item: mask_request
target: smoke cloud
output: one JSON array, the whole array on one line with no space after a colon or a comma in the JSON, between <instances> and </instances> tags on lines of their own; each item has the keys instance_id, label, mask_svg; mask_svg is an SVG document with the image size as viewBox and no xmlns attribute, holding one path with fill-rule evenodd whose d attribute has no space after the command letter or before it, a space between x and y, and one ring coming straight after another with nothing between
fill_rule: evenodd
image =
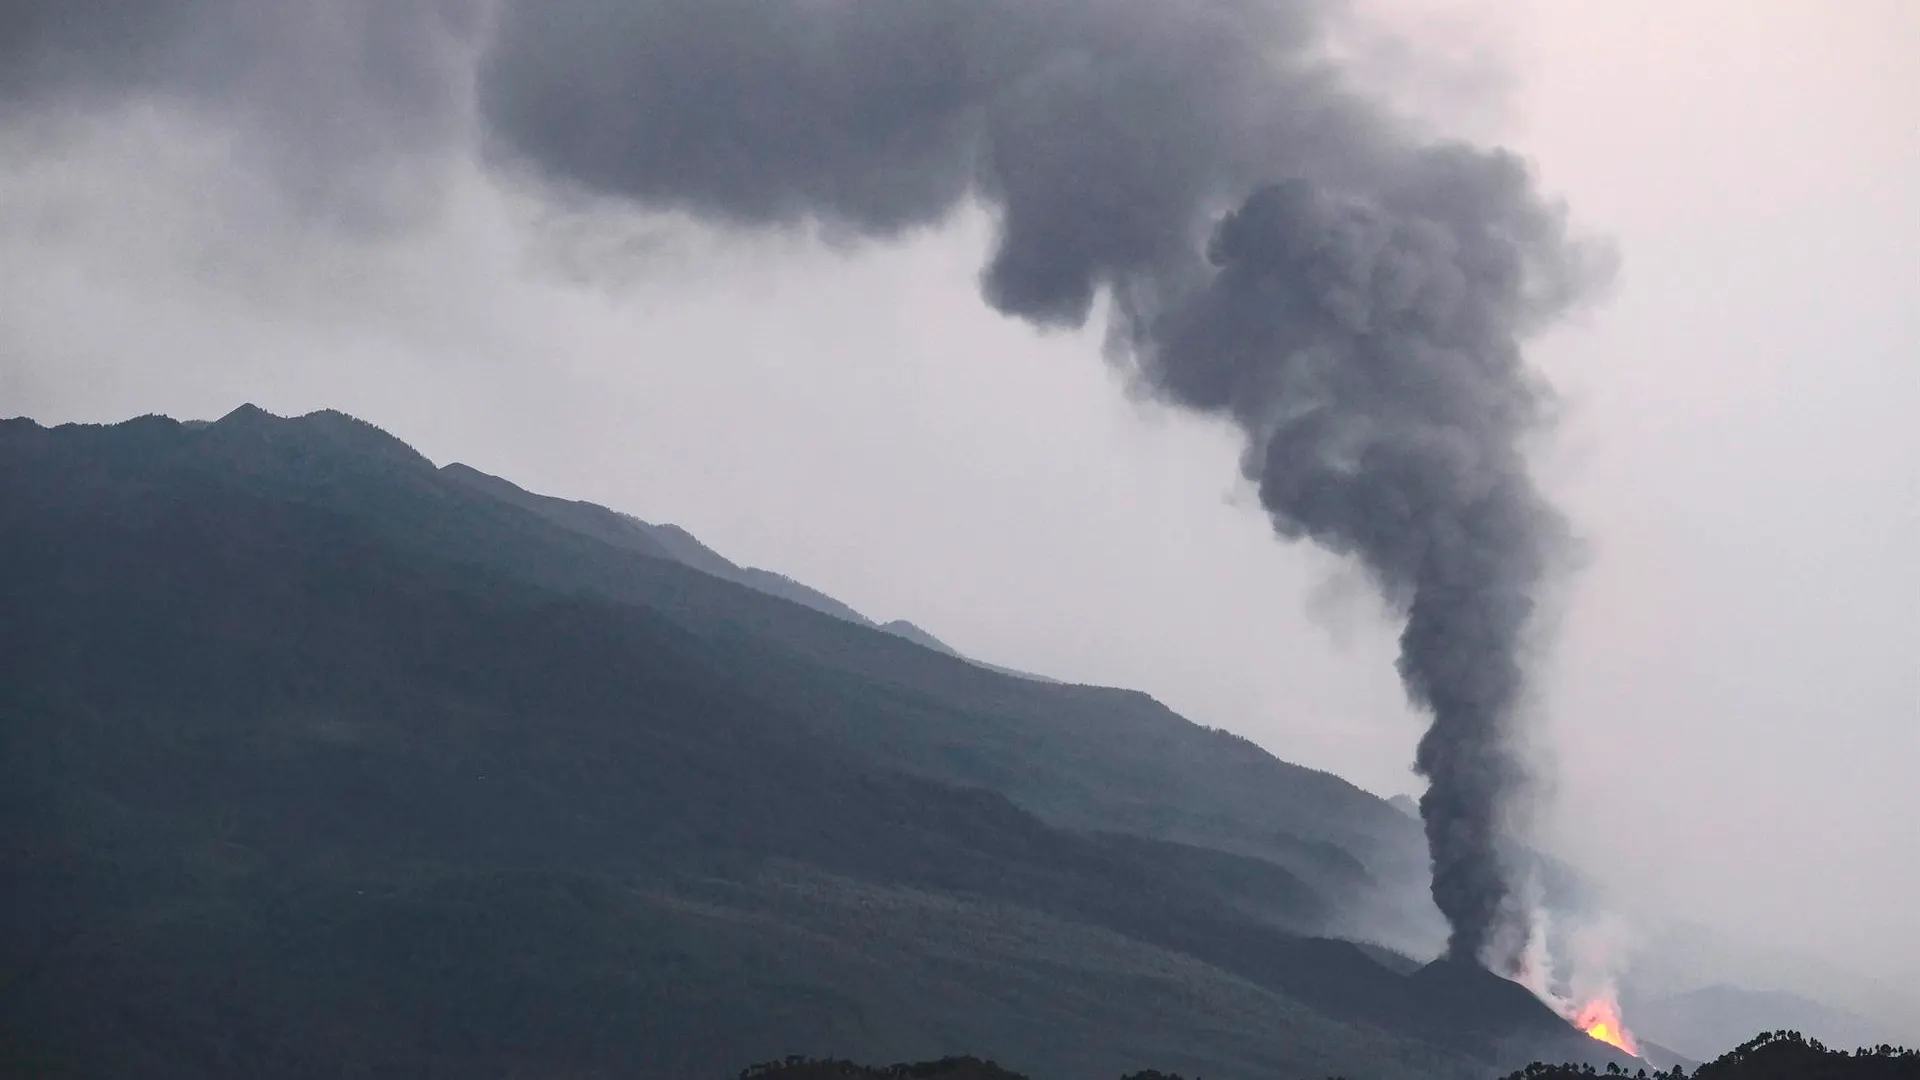
<instances>
[{"instance_id":1,"label":"smoke cloud","mask_svg":"<svg viewBox=\"0 0 1920 1080\"><path fill-rule=\"evenodd\" d=\"M1528 259L1556 250L1556 228L1528 202L1523 172L1510 160L1446 147L1419 156L1394 192L1360 197L1295 180L1261 189L1221 222L1208 249L1214 280L1153 324L1143 348L1152 383L1179 404L1232 416L1249 437L1244 467L1280 535L1312 541L1358 560L1407 619L1398 664L1408 694L1434 718L1419 747L1416 769L1431 782L1420 804L1433 860L1435 899L1453 928L1450 950L1458 957L1480 957L1511 905L1502 815L1525 778L1511 737L1525 688L1521 658L1538 588L1563 529L1528 479L1517 440L1539 417L1539 394L1520 363L1517 329L1566 295L1559 281L1530 299Z\"/></svg>"},{"instance_id":2,"label":"smoke cloud","mask_svg":"<svg viewBox=\"0 0 1920 1080\"><path fill-rule=\"evenodd\" d=\"M1522 162L1502 152L1421 141L1343 84L1327 48L1331 13L1319 5L1140 0L946 3L566 0L508 8L481 87L490 130L507 150L559 182L748 226L812 223L880 238L942 218L963 198L980 197L997 213L1001 231L981 291L998 310L1042 324L1081 324L1103 288L1113 297L1115 351L1162 400L1233 420L1247 437L1243 465L1277 531L1354 558L1406 619L1398 670L1412 699L1433 715L1415 766L1431 783L1420 805L1433 857L1435 899L1452 926L1451 955L1512 967L1518 957L1484 955L1512 910L1503 816L1526 777L1512 738L1526 684L1521 651L1564 527L1530 481L1519 443L1542 420L1543 390L1524 367L1519 344L1596 285L1605 263L1569 237L1561 210L1539 197Z\"/></svg>"},{"instance_id":3,"label":"smoke cloud","mask_svg":"<svg viewBox=\"0 0 1920 1080\"><path fill-rule=\"evenodd\" d=\"M1561 208L1539 195L1523 162L1505 152L1425 139L1349 84L1335 50L1333 0L364 0L255 5L229 0L22 0L0 17L0 107L158 96L240 127L291 184L358 192L428 184L413 167L468 130L496 168L545 188L683 212L731 228L813 228L834 239L884 239L936 224L971 200L995 214L999 234L980 289L993 308L1041 326L1082 326L1106 296L1112 356L1162 401L1232 421L1245 436L1244 468L1278 534L1350 557L1406 621L1398 668L1410 698L1433 716L1417 757L1437 903L1452 925L1451 955L1515 969L1514 892L1501 851L1526 774L1514 741L1527 679L1522 650L1565 529L1530 480L1520 443L1544 422L1545 391L1524 366L1520 344L1589 295L1608 269L1604 253L1570 236Z\"/></svg>"},{"instance_id":4,"label":"smoke cloud","mask_svg":"<svg viewBox=\"0 0 1920 1080\"><path fill-rule=\"evenodd\" d=\"M56 121L102 110L130 108L189 114L218 129L240 164L263 173L300 213L338 228L373 232L394 228L431 208L441 166L460 143L470 110L472 71L484 28L486 8L479 0L11 0L0 7L0 120Z\"/></svg>"}]
</instances>

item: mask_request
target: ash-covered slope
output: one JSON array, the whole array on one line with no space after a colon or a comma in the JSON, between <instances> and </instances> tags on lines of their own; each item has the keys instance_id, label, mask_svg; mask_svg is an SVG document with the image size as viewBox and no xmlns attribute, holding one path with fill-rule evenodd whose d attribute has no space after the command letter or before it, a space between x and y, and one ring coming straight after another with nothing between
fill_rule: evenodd
<instances>
[{"instance_id":1,"label":"ash-covered slope","mask_svg":"<svg viewBox=\"0 0 1920 1080\"><path fill-rule=\"evenodd\" d=\"M336 413L287 420L244 409L210 426L150 418L105 428L0 422L0 709L5 725L6 1006L0 1051L45 1073L333 1076L344 1059L367 1075L672 1074L797 1051L886 1058L986 1051L1061 1075L1152 1065L1227 1076L1361 1071L1380 1076L1468 1073L1504 1059L1493 1029L1438 1014L1417 983L1348 943L1316 937L1393 857L1395 810L1327 776L1283 765L1241 741L1189 725L1137 694L1015 680L584 532L452 480L393 438Z\"/></svg>"}]
</instances>

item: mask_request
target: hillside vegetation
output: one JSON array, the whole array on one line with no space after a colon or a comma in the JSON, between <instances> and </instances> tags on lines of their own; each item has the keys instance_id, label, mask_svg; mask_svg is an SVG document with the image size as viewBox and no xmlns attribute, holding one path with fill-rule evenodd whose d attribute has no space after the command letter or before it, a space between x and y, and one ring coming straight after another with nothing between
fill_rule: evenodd
<instances>
[{"instance_id":1,"label":"hillside vegetation","mask_svg":"<svg viewBox=\"0 0 1920 1080\"><path fill-rule=\"evenodd\" d=\"M1764 1033L1693 1072L1691 1080L1909 1080L1920 1075L1920 1052L1884 1046L1847 1052L1832 1050L1795 1032ZM863 1066L844 1060L794 1058L754 1065L740 1072L737 1080L1031 1080L1027 1076L975 1057L952 1057L934 1061L878 1067ZM1615 1066L1601 1071L1590 1065L1550 1065L1535 1063L1503 1080L1583 1080L1590 1077L1629 1076L1642 1080L1688 1080L1684 1068L1652 1072L1640 1068L1628 1073ZM1148 1070L1123 1076L1119 1080L1185 1080L1180 1075Z\"/></svg>"},{"instance_id":2,"label":"hillside vegetation","mask_svg":"<svg viewBox=\"0 0 1920 1080\"><path fill-rule=\"evenodd\" d=\"M1693 1071L1690 1080L1914 1080L1920 1077L1920 1052L1885 1045L1848 1051L1830 1049L1793 1031L1782 1031L1762 1034ZM1589 1065L1546 1065L1537 1063L1511 1075L1505 1080L1572 1080L1599 1075L1619 1075L1610 1070L1602 1072ZM1650 1080L1689 1080L1689 1076L1682 1067L1670 1071L1648 1073L1636 1070L1632 1075Z\"/></svg>"}]
</instances>

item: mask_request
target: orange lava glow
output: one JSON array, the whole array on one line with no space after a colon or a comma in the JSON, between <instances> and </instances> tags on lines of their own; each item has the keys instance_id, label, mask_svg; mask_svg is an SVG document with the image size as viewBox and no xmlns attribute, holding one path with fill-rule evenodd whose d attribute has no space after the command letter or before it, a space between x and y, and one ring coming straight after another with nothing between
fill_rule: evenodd
<instances>
[{"instance_id":1,"label":"orange lava glow","mask_svg":"<svg viewBox=\"0 0 1920 1080\"><path fill-rule=\"evenodd\" d=\"M1622 1023L1617 1004L1609 998L1597 998L1580 1007L1572 1018L1573 1025L1593 1038L1606 1043L1637 1057L1639 1052L1634 1036Z\"/></svg>"}]
</instances>

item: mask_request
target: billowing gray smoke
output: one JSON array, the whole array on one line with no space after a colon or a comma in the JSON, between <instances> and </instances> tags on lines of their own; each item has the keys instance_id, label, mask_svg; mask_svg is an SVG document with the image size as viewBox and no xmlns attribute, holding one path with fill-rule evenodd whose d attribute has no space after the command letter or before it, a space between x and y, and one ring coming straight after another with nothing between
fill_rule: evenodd
<instances>
[{"instance_id":1,"label":"billowing gray smoke","mask_svg":"<svg viewBox=\"0 0 1920 1080\"><path fill-rule=\"evenodd\" d=\"M1398 666L1411 697L1433 715L1416 766L1432 783L1421 804L1433 860L1435 901L1450 921L1455 958L1483 958L1510 893L1500 854L1503 812L1524 778L1511 738L1523 690L1521 643L1561 527L1530 481L1517 442L1540 418L1540 391L1522 364L1518 341L1577 299L1592 266L1513 157L1457 145L1425 145L1343 86L1322 52L1327 15L1316 4L1139 0L780 0L550 0L509 9L482 88L491 130L505 148L562 182L749 225L811 221L881 236L940 218L970 194L988 202L1001 227L982 290L997 309L1042 323L1081 323L1103 286L1114 296L1116 346L1149 387L1171 403L1232 419L1247 435L1244 466L1277 530L1355 558L1407 619Z\"/></svg>"},{"instance_id":2,"label":"billowing gray smoke","mask_svg":"<svg viewBox=\"0 0 1920 1080\"><path fill-rule=\"evenodd\" d=\"M1433 715L1416 763L1431 785L1421 804L1434 865L1434 897L1453 927L1452 955L1495 963L1509 887L1500 856L1505 812L1525 779L1513 742L1525 680L1520 649L1562 528L1529 479L1518 443L1542 418L1542 392L1523 367L1519 342L1577 302L1600 268L1510 154L1423 140L1349 86L1327 46L1335 0L347 0L251 5L229 0L18 0L0 20L0 59L22 78L0 78L0 104L81 84L158 87L190 101L266 100L273 140L324 151L319 174L361 142L384 154L475 120L489 161L537 182L689 213L733 227L812 225L838 235L883 238L940 221L970 199L996 214L1000 234L981 289L996 309L1042 324L1082 324L1103 292L1111 298L1113 354L1166 402L1231 419L1246 435L1244 466L1277 530L1354 558L1406 620L1398 666L1410 696ZM211 76L177 45L207 34L225 45ZM136 8L152 33L111 32ZM295 54L234 62L250 48Z\"/></svg>"},{"instance_id":3,"label":"billowing gray smoke","mask_svg":"<svg viewBox=\"0 0 1920 1080\"><path fill-rule=\"evenodd\" d=\"M1231 416L1250 436L1244 466L1277 530L1357 558L1408 620L1400 641L1399 671L1411 697L1433 714L1415 765L1432 782L1420 803L1433 861L1435 899L1452 926L1451 954L1479 958L1503 914L1509 890L1498 844L1504 832L1501 815L1523 779L1510 738L1525 683L1519 655L1560 524L1530 482L1516 440L1537 416L1537 394L1521 364L1515 334L1544 304L1528 294L1531 257L1557 254L1558 231L1530 205L1523 176L1510 161L1449 147L1420 154L1392 191L1371 197L1332 192L1299 178L1261 188L1219 224L1207 249L1215 276L1148 326L1142 349L1153 384L1182 405Z\"/></svg>"}]
</instances>

